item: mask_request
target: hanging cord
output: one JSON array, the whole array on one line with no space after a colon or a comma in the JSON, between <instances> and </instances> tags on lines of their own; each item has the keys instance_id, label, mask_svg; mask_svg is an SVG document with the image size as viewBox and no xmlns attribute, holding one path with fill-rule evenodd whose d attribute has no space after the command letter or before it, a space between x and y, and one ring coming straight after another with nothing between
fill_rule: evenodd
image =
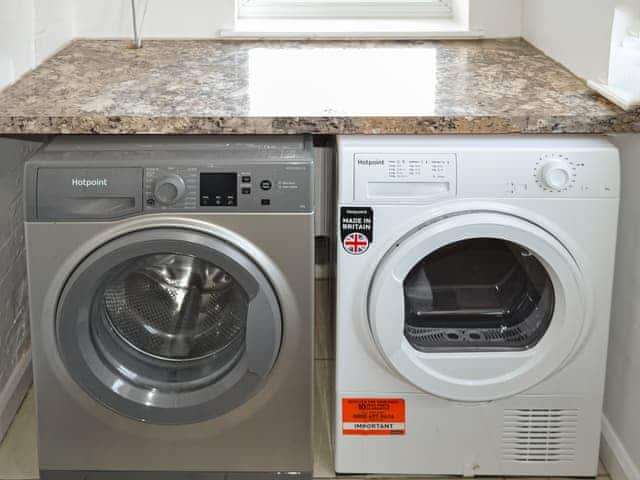
<instances>
[{"instance_id":1,"label":"hanging cord","mask_svg":"<svg viewBox=\"0 0 640 480\"><path fill-rule=\"evenodd\" d=\"M149 0L145 1L143 12L138 26L138 18L136 10L136 0L131 0L132 16L133 22L134 44L134 48L142 48L142 30L144 22L147 12L149 4Z\"/></svg>"}]
</instances>

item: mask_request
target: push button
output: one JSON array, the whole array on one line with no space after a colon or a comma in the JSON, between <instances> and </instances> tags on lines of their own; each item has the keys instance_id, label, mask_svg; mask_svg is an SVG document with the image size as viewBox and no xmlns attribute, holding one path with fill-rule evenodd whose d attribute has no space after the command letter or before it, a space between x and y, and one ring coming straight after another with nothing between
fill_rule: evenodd
<instances>
[{"instance_id":1,"label":"push button","mask_svg":"<svg viewBox=\"0 0 640 480\"><path fill-rule=\"evenodd\" d=\"M251 183L251 176L246 175L241 177L241 182L244 183Z\"/></svg>"},{"instance_id":2,"label":"push button","mask_svg":"<svg viewBox=\"0 0 640 480\"><path fill-rule=\"evenodd\" d=\"M269 206L271 204L271 200L269 199L262 199L261 202L262 205L265 206Z\"/></svg>"},{"instance_id":3,"label":"push button","mask_svg":"<svg viewBox=\"0 0 640 480\"><path fill-rule=\"evenodd\" d=\"M269 180L262 180L262 181L260 184L260 188L265 191L267 191L271 190L272 186L272 182Z\"/></svg>"},{"instance_id":4,"label":"push button","mask_svg":"<svg viewBox=\"0 0 640 480\"><path fill-rule=\"evenodd\" d=\"M247 187L243 187L241 190L241 193L247 195L251 194L251 188Z\"/></svg>"}]
</instances>

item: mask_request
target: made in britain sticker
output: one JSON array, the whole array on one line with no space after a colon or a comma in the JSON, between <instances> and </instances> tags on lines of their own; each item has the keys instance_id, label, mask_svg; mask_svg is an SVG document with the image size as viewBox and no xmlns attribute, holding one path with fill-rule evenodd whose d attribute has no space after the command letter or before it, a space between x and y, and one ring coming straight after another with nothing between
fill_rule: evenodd
<instances>
[{"instance_id":1,"label":"made in britain sticker","mask_svg":"<svg viewBox=\"0 0 640 480\"><path fill-rule=\"evenodd\" d=\"M373 240L373 230L374 226L373 213L373 209L369 207L341 207L340 216L341 241L344 249L348 254L355 255L362 255L368 250Z\"/></svg>"},{"instance_id":2,"label":"made in britain sticker","mask_svg":"<svg viewBox=\"0 0 640 480\"><path fill-rule=\"evenodd\" d=\"M406 435L406 415L405 400L397 398L342 398L342 435L387 436Z\"/></svg>"}]
</instances>

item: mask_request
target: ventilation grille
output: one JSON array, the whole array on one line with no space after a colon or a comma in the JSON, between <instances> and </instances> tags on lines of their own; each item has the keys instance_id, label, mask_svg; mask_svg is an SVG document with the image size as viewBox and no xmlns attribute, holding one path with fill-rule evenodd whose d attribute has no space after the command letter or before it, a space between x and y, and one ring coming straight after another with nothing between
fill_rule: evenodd
<instances>
[{"instance_id":1,"label":"ventilation grille","mask_svg":"<svg viewBox=\"0 0 640 480\"><path fill-rule=\"evenodd\" d=\"M503 447L503 460L514 462L532 462L547 463L570 462L574 460L575 454L578 420L578 410L566 409L516 409L504 411Z\"/></svg>"}]
</instances>

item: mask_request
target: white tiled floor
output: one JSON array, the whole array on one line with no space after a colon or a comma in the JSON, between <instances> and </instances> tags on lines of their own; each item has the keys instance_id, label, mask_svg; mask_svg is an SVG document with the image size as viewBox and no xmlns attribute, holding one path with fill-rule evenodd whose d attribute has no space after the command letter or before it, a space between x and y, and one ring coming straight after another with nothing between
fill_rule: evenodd
<instances>
[{"instance_id":1,"label":"white tiled floor","mask_svg":"<svg viewBox=\"0 0 640 480\"><path fill-rule=\"evenodd\" d=\"M330 290L328 282L317 282L316 301L315 400L314 436L316 456L314 468L316 477L324 479L337 478L332 466L333 450L333 432L332 425L334 397L333 379L334 363L334 330L331 312ZM30 391L0 448L0 480L31 480L38 478L37 461L35 407L33 391ZM375 478L379 480L391 480L391 477L379 477L341 476L340 478L351 480L363 478ZM598 480L605 480L610 478L601 464ZM433 477L427 477L431 480L437 480ZM414 480L419 477L408 477ZM533 480L521 478L517 480Z\"/></svg>"},{"instance_id":2,"label":"white tiled floor","mask_svg":"<svg viewBox=\"0 0 640 480\"><path fill-rule=\"evenodd\" d=\"M25 399L4 440L0 445L0 480L11 480L34 479L38 478L36 434L36 419L34 393L32 388Z\"/></svg>"}]
</instances>

